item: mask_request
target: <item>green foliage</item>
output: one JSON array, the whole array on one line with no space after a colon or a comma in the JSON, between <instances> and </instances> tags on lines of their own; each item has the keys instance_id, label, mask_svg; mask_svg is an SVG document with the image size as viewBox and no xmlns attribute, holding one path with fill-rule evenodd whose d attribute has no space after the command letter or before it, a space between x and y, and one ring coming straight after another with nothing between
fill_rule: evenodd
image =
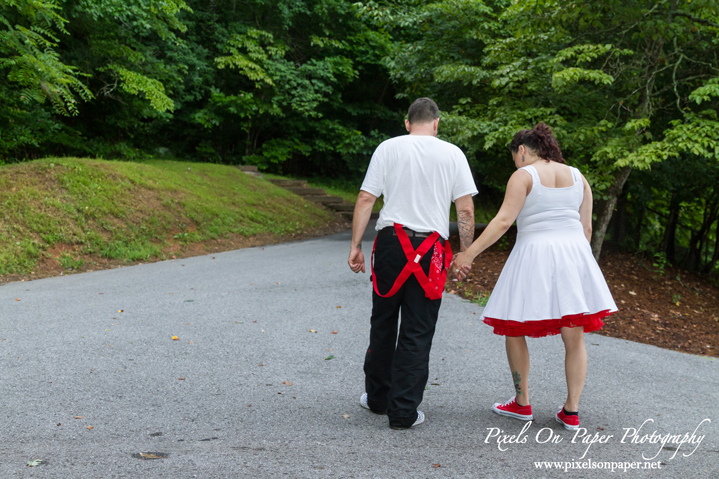
<instances>
[{"instance_id":1,"label":"green foliage","mask_svg":"<svg viewBox=\"0 0 719 479\"><path fill-rule=\"evenodd\" d=\"M90 100L93 96L88 88L83 84L77 68L62 61L58 49L58 35L66 32L65 28L66 20L59 13L61 7L56 0L3 0L0 4L0 75L3 79L0 86L0 160L8 157L10 153L27 146L40 146L41 142L57 134L60 129L59 122L41 107L47 102L51 105L51 111L64 116L78 114L77 99Z\"/></svg>"},{"instance_id":2,"label":"green foliage","mask_svg":"<svg viewBox=\"0 0 719 479\"><path fill-rule=\"evenodd\" d=\"M101 71L113 71L118 77L122 89L128 93L134 95L139 95L141 92L149 101L153 109L159 112L170 111L174 111L174 106L173 102L165 93L165 89L162 83L156 80L126 69L117 65L110 65L107 67L98 70Z\"/></svg>"},{"instance_id":3,"label":"green foliage","mask_svg":"<svg viewBox=\"0 0 719 479\"><path fill-rule=\"evenodd\" d=\"M391 1L363 3L363 15L374 21L377 28L392 31L398 40L386 63L408 96L428 95L440 100L442 136L464 148L476 175L483 183L501 188L514 169L505 148L517 131L543 121L553 127L569 163L580 168L592 186L597 200L612 202L620 196L628 168L646 170L670 158L717 159L717 108L719 64L714 53L719 42L719 14L709 0L658 3L645 0L620 1L530 0L520 2L439 0L407 6L406 2ZM598 209L597 223L605 227L614 208ZM604 229L594 229L600 246Z\"/></svg>"},{"instance_id":4,"label":"green foliage","mask_svg":"<svg viewBox=\"0 0 719 479\"><path fill-rule=\"evenodd\" d=\"M500 192L514 168L505 148L516 131L544 121L554 129L569 163L579 168L591 184L597 200L595 238L600 245L616 200L625 213L611 238L621 244L665 250L668 261L681 261L699 271L718 266L719 193L712 184L719 153L719 63L714 53L719 45L719 14L714 0L671 2L603 0L376 0L364 2L341 0L167 0L159 3L142 0L0 0L0 162L9 163L50 154L71 154L141 161L162 150L163 155L210 163L255 164L266 172L330 178L355 184L365 171L372 151L383 139L403 133L402 119L410 100L420 96L432 96L441 106L440 136L463 147L480 186ZM637 213L642 220L629 227L627 218ZM105 246L123 256L126 246ZM156 254L137 245L137 255ZM23 251L33 251L33 243L22 243Z\"/></svg>"},{"instance_id":5,"label":"green foliage","mask_svg":"<svg viewBox=\"0 0 719 479\"><path fill-rule=\"evenodd\" d=\"M659 252L654 255L654 260L653 265L657 270L660 276L663 276L665 272L665 268L667 261L666 254L663 252Z\"/></svg>"}]
</instances>

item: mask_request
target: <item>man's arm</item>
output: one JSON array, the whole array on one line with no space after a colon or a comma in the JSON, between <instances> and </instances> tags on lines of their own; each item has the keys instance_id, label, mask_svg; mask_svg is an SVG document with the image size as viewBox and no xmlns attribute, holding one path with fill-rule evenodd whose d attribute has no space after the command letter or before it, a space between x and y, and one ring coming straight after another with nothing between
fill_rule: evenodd
<instances>
[{"instance_id":1,"label":"man's arm","mask_svg":"<svg viewBox=\"0 0 719 479\"><path fill-rule=\"evenodd\" d=\"M475 226L474 215L474 206L471 194L457 198L455 201L455 205L457 213L457 218L460 240L460 251L465 251L472 243L474 239Z\"/></svg>"},{"instance_id":2,"label":"man's arm","mask_svg":"<svg viewBox=\"0 0 719 479\"><path fill-rule=\"evenodd\" d=\"M365 272L365 261L361 246L363 236L370 218L373 207L377 197L363 190L359 194L356 203L353 216L353 221L351 247L348 263L352 271L356 273Z\"/></svg>"}]
</instances>

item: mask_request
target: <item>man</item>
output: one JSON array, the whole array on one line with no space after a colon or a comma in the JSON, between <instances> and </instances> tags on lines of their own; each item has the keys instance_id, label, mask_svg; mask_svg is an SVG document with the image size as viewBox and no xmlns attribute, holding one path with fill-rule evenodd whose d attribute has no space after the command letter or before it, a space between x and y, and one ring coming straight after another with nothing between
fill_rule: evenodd
<instances>
[{"instance_id":1,"label":"man","mask_svg":"<svg viewBox=\"0 0 719 479\"><path fill-rule=\"evenodd\" d=\"M428 377L429 355L451 252L448 247L450 206L453 200L457 210L461 250L465 250L474 240L474 208L472 198L477 192L466 158L459 148L436 138L440 112L435 102L428 98L419 98L410 106L405 126L410 134L385 141L374 152L354 210L352 241L348 263L353 272L365 272L365 258L361 248L361 242L375 202L380 195L384 195L384 204L376 226L377 234L373 276L373 306L371 319L370 344L365 357L366 392L359 401L362 406L378 414L387 414L392 429L406 429L424 422L424 414L416 409L421 402ZM400 310L402 315L398 339L397 327Z\"/></svg>"}]
</instances>

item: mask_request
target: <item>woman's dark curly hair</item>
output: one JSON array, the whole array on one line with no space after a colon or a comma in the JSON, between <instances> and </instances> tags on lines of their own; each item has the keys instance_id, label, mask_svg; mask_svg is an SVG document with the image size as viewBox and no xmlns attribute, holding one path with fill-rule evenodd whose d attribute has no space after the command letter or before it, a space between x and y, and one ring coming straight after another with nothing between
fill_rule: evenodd
<instances>
[{"instance_id":1,"label":"woman's dark curly hair","mask_svg":"<svg viewBox=\"0 0 719 479\"><path fill-rule=\"evenodd\" d=\"M542 159L554 161L561 163L567 163L562 156L561 150L558 142L554 136L550 127L541 121L532 130L524 129L516 133L509 146L511 152L516 153L520 145L523 145Z\"/></svg>"}]
</instances>

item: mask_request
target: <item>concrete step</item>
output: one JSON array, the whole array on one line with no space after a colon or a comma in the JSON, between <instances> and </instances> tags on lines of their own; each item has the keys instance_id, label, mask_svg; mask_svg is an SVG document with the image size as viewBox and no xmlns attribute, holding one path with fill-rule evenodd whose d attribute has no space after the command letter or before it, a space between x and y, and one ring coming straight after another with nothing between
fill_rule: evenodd
<instances>
[{"instance_id":1,"label":"concrete step","mask_svg":"<svg viewBox=\"0 0 719 479\"><path fill-rule=\"evenodd\" d=\"M277 179L270 179L269 181L273 184L277 186L285 188L300 187L307 187L307 180L299 180Z\"/></svg>"},{"instance_id":2,"label":"concrete step","mask_svg":"<svg viewBox=\"0 0 719 479\"><path fill-rule=\"evenodd\" d=\"M263 178L263 177L262 173L250 171L244 171L245 174L258 178Z\"/></svg>"},{"instance_id":3,"label":"concrete step","mask_svg":"<svg viewBox=\"0 0 719 479\"><path fill-rule=\"evenodd\" d=\"M338 212L342 217L350 221L352 221L353 217L353 212ZM373 220L379 219L379 213L378 213L372 212L374 213L371 213L370 219L375 219Z\"/></svg>"},{"instance_id":4,"label":"concrete step","mask_svg":"<svg viewBox=\"0 0 719 479\"><path fill-rule=\"evenodd\" d=\"M337 203L335 204L327 204L326 206L329 208L334 210L338 212L353 212L355 207L356 206L350 203Z\"/></svg>"},{"instance_id":5,"label":"concrete step","mask_svg":"<svg viewBox=\"0 0 719 479\"><path fill-rule=\"evenodd\" d=\"M325 190L320 188L298 187L284 187L289 191L295 194L302 196L322 196L326 195Z\"/></svg>"},{"instance_id":6,"label":"concrete step","mask_svg":"<svg viewBox=\"0 0 719 479\"><path fill-rule=\"evenodd\" d=\"M255 165L239 165L237 166L241 171L246 172L253 172L258 173L258 167Z\"/></svg>"},{"instance_id":7,"label":"concrete step","mask_svg":"<svg viewBox=\"0 0 719 479\"><path fill-rule=\"evenodd\" d=\"M303 199L310 201L316 202L329 205L332 204L332 205L341 203L344 201L343 198L334 196L303 196Z\"/></svg>"}]
</instances>

